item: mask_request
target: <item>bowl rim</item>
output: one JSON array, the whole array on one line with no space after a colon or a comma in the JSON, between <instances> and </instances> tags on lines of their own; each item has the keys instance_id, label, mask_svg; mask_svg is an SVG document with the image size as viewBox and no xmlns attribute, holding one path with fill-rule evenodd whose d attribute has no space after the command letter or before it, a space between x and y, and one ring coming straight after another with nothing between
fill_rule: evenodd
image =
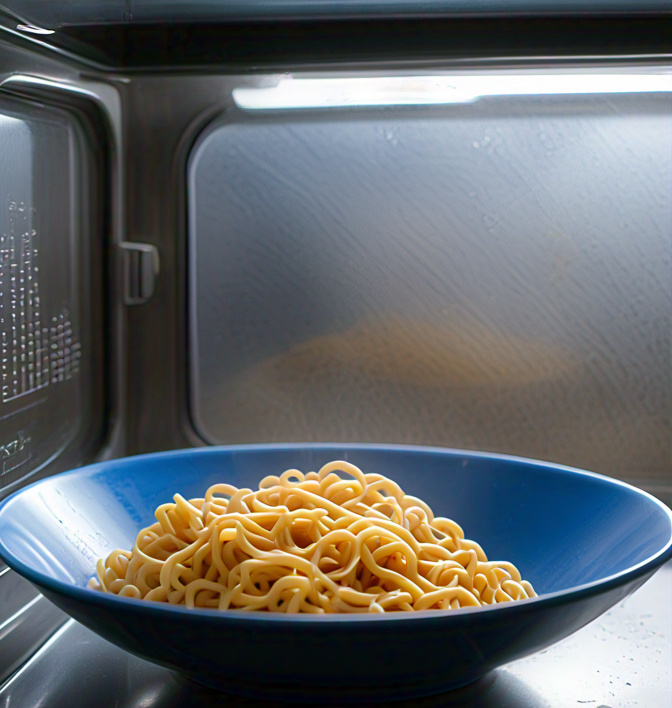
<instances>
[{"instance_id":1,"label":"bowl rim","mask_svg":"<svg viewBox=\"0 0 672 708\"><path fill-rule=\"evenodd\" d=\"M357 625L370 622L441 621L469 615L506 611L510 616L526 611L531 606L551 607L605 593L652 574L672 557L672 509L651 494L629 483L598 473L566 465L520 456L448 447L384 443L348 443L290 442L286 443L264 443L206 446L145 453L99 461L61 472L30 483L0 501L0 525L6 511L20 495L33 488L52 482L56 478L76 476L86 477L103 468L125 467L147 459L157 460L180 457L280 450L346 450L417 452L446 456L513 463L557 473L589 477L606 484L624 488L628 493L640 496L660 509L670 522L670 533L664 545L649 557L630 567L601 579L518 601L446 611L426 610L412 612L382 613L294 614L194 608L125 597L98 591L52 578L14 557L0 536L0 558L8 567L47 592L111 610L122 607L135 608L144 614L169 617L175 614L221 624L259 622L315 625L336 622L340 625Z\"/></svg>"}]
</instances>

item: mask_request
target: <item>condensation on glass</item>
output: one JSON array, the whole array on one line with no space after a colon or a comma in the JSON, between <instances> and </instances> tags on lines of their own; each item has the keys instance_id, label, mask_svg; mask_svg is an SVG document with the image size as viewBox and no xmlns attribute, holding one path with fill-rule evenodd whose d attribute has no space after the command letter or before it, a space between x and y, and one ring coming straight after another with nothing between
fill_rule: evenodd
<instances>
[{"instance_id":1,"label":"condensation on glass","mask_svg":"<svg viewBox=\"0 0 672 708\"><path fill-rule=\"evenodd\" d=\"M206 130L194 148L189 167L192 415L199 433L211 443L331 440L434 444L530 456L591 469L660 491L669 481L672 402L670 332L672 277L672 119L669 93L565 94L485 97L463 105L244 112L232 112Z\"/></svg>"},{"instance_id":2,"label":"condensation on glass","mask_svg":"<svg viewBox=\"0 0 672 708\"><path fill-rule=\"evenodd\" d=\"M74 120L64 112L0 98L0 366L2 377L0 396L0 491L8 490L80 439L95 417L91 409L93 392L91 354L83 328L87 303L83 302L87 277L85 224L88 207L83 189L85 164L82 137Z\"/></svg>"}]
</instances>

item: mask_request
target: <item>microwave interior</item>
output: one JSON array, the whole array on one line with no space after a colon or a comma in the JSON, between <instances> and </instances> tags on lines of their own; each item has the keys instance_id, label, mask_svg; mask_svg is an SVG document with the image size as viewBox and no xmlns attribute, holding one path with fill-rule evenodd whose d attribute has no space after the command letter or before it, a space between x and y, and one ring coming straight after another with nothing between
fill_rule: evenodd
<instances>
[{"instance_id":1,"label":"microwave interior","mask_svg":"<svg viewBox=\"0 0 672 708\"><path fill-rule=\"evenodd\" d=\"M414 3L339 3L193 3L45 3L33 1L0 6L0 497L33 481L89 462L162 449L261 442L366 442L428 445L532 457L597 472L638 486L670 504L672 500L671 456L672 186L672 80L665 4L648 3L628 12L577 18L570 5L552 23L537 3L520 3L516 12L494 16L484 1L467 14L459 3L427 3L429 15L409 13ZM12 571L0 566L0 694L31 706L29 680L15 681L66 625L66 618Z\"/></svg>"}]
</instances>

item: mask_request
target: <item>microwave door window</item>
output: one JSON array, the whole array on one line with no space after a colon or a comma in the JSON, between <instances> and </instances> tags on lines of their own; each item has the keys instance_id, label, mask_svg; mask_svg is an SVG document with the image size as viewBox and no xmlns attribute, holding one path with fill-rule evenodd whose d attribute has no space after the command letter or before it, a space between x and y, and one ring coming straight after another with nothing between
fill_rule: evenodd
<instances>
[{"instance_id":1,"label":"microwave door window","mask_svg":"<svg viewBox=\"0 0 672 708\"><path fill-rule=\"evenodd\" d=\"M100 423L99 386L94 374L96 368L92 318L93 291L88 280L94 277L89 240L92 236L91 195L92 166L87 159L86 142L76 120L66 112L0 98L0 370L3 378L0 393L0 493L5 494L50 463L66 464L82 457Z\"/></svg>"},{"instance_id":2,"label":"microwave door window","mask_svg":"<svg viewBox=\"0 0 672 708\"><path fill-rule=\"evenodd\" d=\"M193 418L200 434L211 443L296 440L402 442L489 450L558 461L646 484L668 475L671 398L669 383L670 247L671 125L668 95L648 94L495 97L453 106L244 111L210 127L195 146L189 168L192 318L191 401Z\"/></svg>"}]
</instances>

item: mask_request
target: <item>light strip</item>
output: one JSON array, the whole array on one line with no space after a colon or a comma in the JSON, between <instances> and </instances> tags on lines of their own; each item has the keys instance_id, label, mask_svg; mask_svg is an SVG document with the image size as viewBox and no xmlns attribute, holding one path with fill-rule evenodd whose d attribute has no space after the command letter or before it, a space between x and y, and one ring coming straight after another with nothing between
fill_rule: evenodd
<instances>
[{"instance_id":1,"label":"light strip","mask_svg":"<svg viewBox=\"0 0 672 708\"><path fill-rule=\"evenodd\" d=\"M4 638L5 630L13 624L20 616L24 614L38 602L44 599L42 595L37 596L19 610L0 624L0 640Z\"/></svg>"},{"instance_id":2,"label":"light strip","mask_svg":"<svg viewBox=\"0 0 672 708\"><path fill-rule=\"evenodd\" d=\"M248 110L266 110L362 106L429 105L468 103L487 96L561 95L672 92L672 74L600 74L526 74L455 76L410 76L351 78L284 78L274 87L259 88L239 87L233 90L233 97L238 107Z\"/></svg>"},{"instance_id":3,"label":"light strip","mask_svg":"<svg viewBox=\"0 0 672 708\"><path fill-rule=\"evenodd\" d=\"M75 620L69 619L53 634L48 639L15 673L10 676L2 686L3 695L7 695L7 689L18 681L19 677L38 663L44 655L48 654L68 630L76 625ZM11 688L8 695L11 697ZM5 707L9 704L5 702Z\"/></svg>"},{"instance_id":4,"label":"light strip","mask_svg":"<svg viewBox=\"0 0 672 708\"><path fill-rule=\"evenodd\" d=\"M29 24L17 24L16 29L20 31L27 32L34 34L43 35L50 35L55 33L55 31L48 29Z\"/></svg>"}]
</instances>

